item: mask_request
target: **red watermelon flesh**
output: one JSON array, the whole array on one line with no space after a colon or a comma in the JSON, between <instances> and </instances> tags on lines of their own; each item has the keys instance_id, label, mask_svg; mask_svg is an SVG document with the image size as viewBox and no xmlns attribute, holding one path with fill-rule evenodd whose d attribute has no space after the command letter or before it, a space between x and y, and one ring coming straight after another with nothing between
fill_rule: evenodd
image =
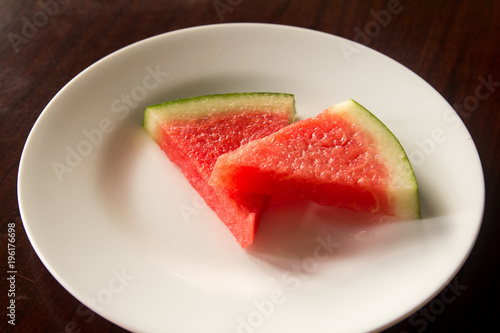
<instances>
[{"instance_id":1,"label":"red watermelon flesh","mask_svg":"<svg viewBox=\"0 0 500 333\"><path fill-rule=\"evenodd\" d=\"M203 96L179 100L148 107L145 113L144 126L173 163L178 165L188 181L230 230L242 247L250 245L254 240L261 215L267 200L267 195L217 187L208 184L213 167L218 157L256 139L262 138L288 125L293 119L295 112L293 95L274 93L240 93Z\"/></svg>"},{"instance_id":2,"label":"red watermelon flesh","mask_svg":"<svg viewBox=\"0 0 500 333\"><path fill-rule=\"evenodd\" d=\"M320 204L352 209L357 211L397 216L407 218L419 218L420 214L417 183L410 163L400 143L381 121L352 99L327 109L317 117L298 121L264 138L252 142L219 157L211 177L212 184L229 189L264 193L272 195L308 199Z\"/></svg>"}]
</instances>

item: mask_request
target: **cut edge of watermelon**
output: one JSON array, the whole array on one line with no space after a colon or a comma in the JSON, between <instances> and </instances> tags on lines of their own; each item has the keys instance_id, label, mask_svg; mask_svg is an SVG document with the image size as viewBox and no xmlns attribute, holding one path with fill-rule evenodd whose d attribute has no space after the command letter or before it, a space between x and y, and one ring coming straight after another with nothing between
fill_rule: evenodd
<instances>
[{"instance_id":1,"label":"cut edge of watermelon","mask_svg":"<svg viewBox=\"0 0 500 333\"><path fill-rule=\"evenodd\" d=\"M350 117L363 132L371 133L375 142L379 152L382 156L381 160L384 160L390 174L395 175L399 175L399 177L391 177L391 186L397 190L397 196L393 196L389 199L395 202L394 206L394 215L405 218L421 218L418 186L414 171L407 155L401 143L388 127L378 118L363 106L354 100L350 99L330 107L326 112L333 113L344 113L345 117Z\"/></svg>"},{"instance_id":2,"label":"cut edge of watermelon","mask_svg":"<svg viewBox=\"0 0 500 333\"><path fill-rule=\"evenodd\" d=\"M245 112L268 113L275 115L280 115L290 123L294 121L296 114L294 94L267 92L250 92L244 93L215 94L182 99L149 106L144 112L143 127L159 146L164 138L162 126L166 123L171 122L182 124L184 120L189 121L220 115ZM211 205L202 194L204 200L227 226L243 249L252 243L258 227L262 211L249 209L248 213L241 223L232 224L220 215L222 211ZM204 182L197 172L190 177L185 174L185 169L176 162L173 162L179 166L190 184L198 193L202 192L196 183ZM263 197L262 208L266 205L268 195L254 193L247 194ZM209 193L205 195L217 196L217 193ZM198 180L193 181L193 177L198 177ZM222 190L214 187L213 191Z\"/></svg>"},{"instance_id":3,"label":"cut edge of watermelon","mask_svg":"<svg viewBox=\"0 0 500 333\"><path fill-rule=\"evenodd\" d=\"M216 94L192 97L181 99L153 105L147 107L144 113L143 127L157 142L160 130L160 124L173 120L194 119L213 116L213 115L232 112L253 112L251 111L288 114L290 124L294 121L296 114L294 94L267 92L246 92L244 93L236 93ZM292 110L290 110L290 102L292 102ZM224 109L219 106L224 104Z\"/></svg>"},{"instance_id":4,"label":"cut edge of watermelon","mask_svg":"<svg viewBox=\"0 0 500 333\"><path fill-rule=\"evenodd\" d=\"M407 155L398 139L376 116L357 102L351 99L335 105L325 110L322 114L337 114L347 119L358 128L358 131L368 134L372 139L380 155L380 159L388 169L388 174L400 176L396 178L391 176L391 181L380 190L387 193L392 215L405 219L421 219L418 186L414 172ZM232 152L222 155L217 162L209 182L214 185L234 189L235 184L231 179L233 174L237 173L236 166L227 161L237 161L242 154L251 147L257 147L262 140L275 139L288 130L283 129L272 134L267 138L253 141Z\"/></svg>"}]
</instances>

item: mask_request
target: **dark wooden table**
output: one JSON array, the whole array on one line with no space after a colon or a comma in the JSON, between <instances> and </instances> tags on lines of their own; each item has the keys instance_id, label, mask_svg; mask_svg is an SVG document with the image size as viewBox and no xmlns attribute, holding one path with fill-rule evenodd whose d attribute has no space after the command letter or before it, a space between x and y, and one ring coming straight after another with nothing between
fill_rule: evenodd
<instances>
[{"instance_id":1,"label":"dark wooden table","mask_svg":"<svg viewBox=\"0 0 500 333\"><path fill-rule=\"evenodd\" d=\"M497 160L500 152L500 2L493 0L424 1L420 0L333 0L162 0L99 1L95 0L1 0L0 5L0 152L0 206L2 275L0 292L1 308L0 331L39 332L121 332L125 331L100 317L82 305L55 280L40 261L27 238L19 214L16 191L18 165L24 143L33 124L50 99L71 79L81 71L104 56L127 45L151 36L186 27L225 22L269 22L310 28L355 40L383 53L411 69L436 89L457 111L474 139L483 165L486 184L486 203L482 229L472 253L449 287L456 291L456 297L440 306L437 298L412 315L384 332L496 332L499 327L498 314L500 310L500 210L497 202L500 186ZM8 325L7 236L9 223L15 225L16 260L18 273L16 281L16 326ZM363 38L359 32L371 27L373 31ZM390 18L380 14L391 10Z\"/></svg>"}]
</instances>

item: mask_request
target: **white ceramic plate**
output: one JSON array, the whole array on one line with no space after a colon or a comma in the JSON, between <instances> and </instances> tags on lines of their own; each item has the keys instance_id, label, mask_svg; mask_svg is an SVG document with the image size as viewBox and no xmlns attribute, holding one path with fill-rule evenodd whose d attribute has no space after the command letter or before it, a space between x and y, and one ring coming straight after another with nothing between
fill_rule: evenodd
<instances>
[{"instance_id":1,"label":"white ceramic plate","mask_svg":"<svg viewBox=\"0 0 500 333\"><path fill-rule=\"evenodd\" d=\"M89 67L63 88L43 111L28 138L20 164L18 190L23 223L34 248L50 272L77 299L107 319L130 330L145 332L360 332L383 329L410 314L439 292L453 277L470 252L480 228L484 201L484 187L481 165L471 137L455 112L433 88L400 64L372 50L336 36L300 28L262 24L224 24L179 30L145 40L113 53ZM265 216L254 247L243 251L211 210L207 208L177 170L141 128L142 114L147 105L194 95L247 91L270 91L295 93L299 118L306 118L351 97L376 114L398 137L413 163L420 188L423 220L370 227L349 224L354 220L384 220L380 218L304 204L286 208L276 205Z\"/></svg>"}]
</instances>

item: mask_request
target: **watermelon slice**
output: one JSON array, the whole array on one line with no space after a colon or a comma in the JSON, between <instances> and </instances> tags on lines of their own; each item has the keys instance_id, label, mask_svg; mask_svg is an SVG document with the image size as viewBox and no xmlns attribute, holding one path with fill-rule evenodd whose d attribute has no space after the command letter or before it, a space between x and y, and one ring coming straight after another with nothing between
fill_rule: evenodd
<instances>
[{"instance_id":1,"label":"watermelon slice","mask_svg":"<svg viewBox=\"0 0 500 333\"><path fill-rule=\"evenodd\" d=\"M212 173L210 183L228 189L266 193L271 195L304 198L320 204L352 209L357 211L390 215L411 219L420 217L418 190L414 173L406 154L399 142L386 126L370 112L353 100L348 100L326 110L317 116L296 122L264 138L249 143L233 151L219 157Z\"/></svg>"},{"instance_id":2,"label":"watermelon slice","mask_svg":"<svg viewBox=\"0 0 500 333\"><path fill-rule=\"evenodd\" d=\"M227 226L243 248L253 242L267 198L265 194L248 193L234 189L225 189L212 186L208 184L213 167L218 157L239 147L253 140L262 138L284 127L293 121L295 114L295 103L293 95L277 93L233 93L202 96L172 101L148 107L145 111L143 126L172 162L178 165L191 185Z\"/></svg>"}]
</instances>

